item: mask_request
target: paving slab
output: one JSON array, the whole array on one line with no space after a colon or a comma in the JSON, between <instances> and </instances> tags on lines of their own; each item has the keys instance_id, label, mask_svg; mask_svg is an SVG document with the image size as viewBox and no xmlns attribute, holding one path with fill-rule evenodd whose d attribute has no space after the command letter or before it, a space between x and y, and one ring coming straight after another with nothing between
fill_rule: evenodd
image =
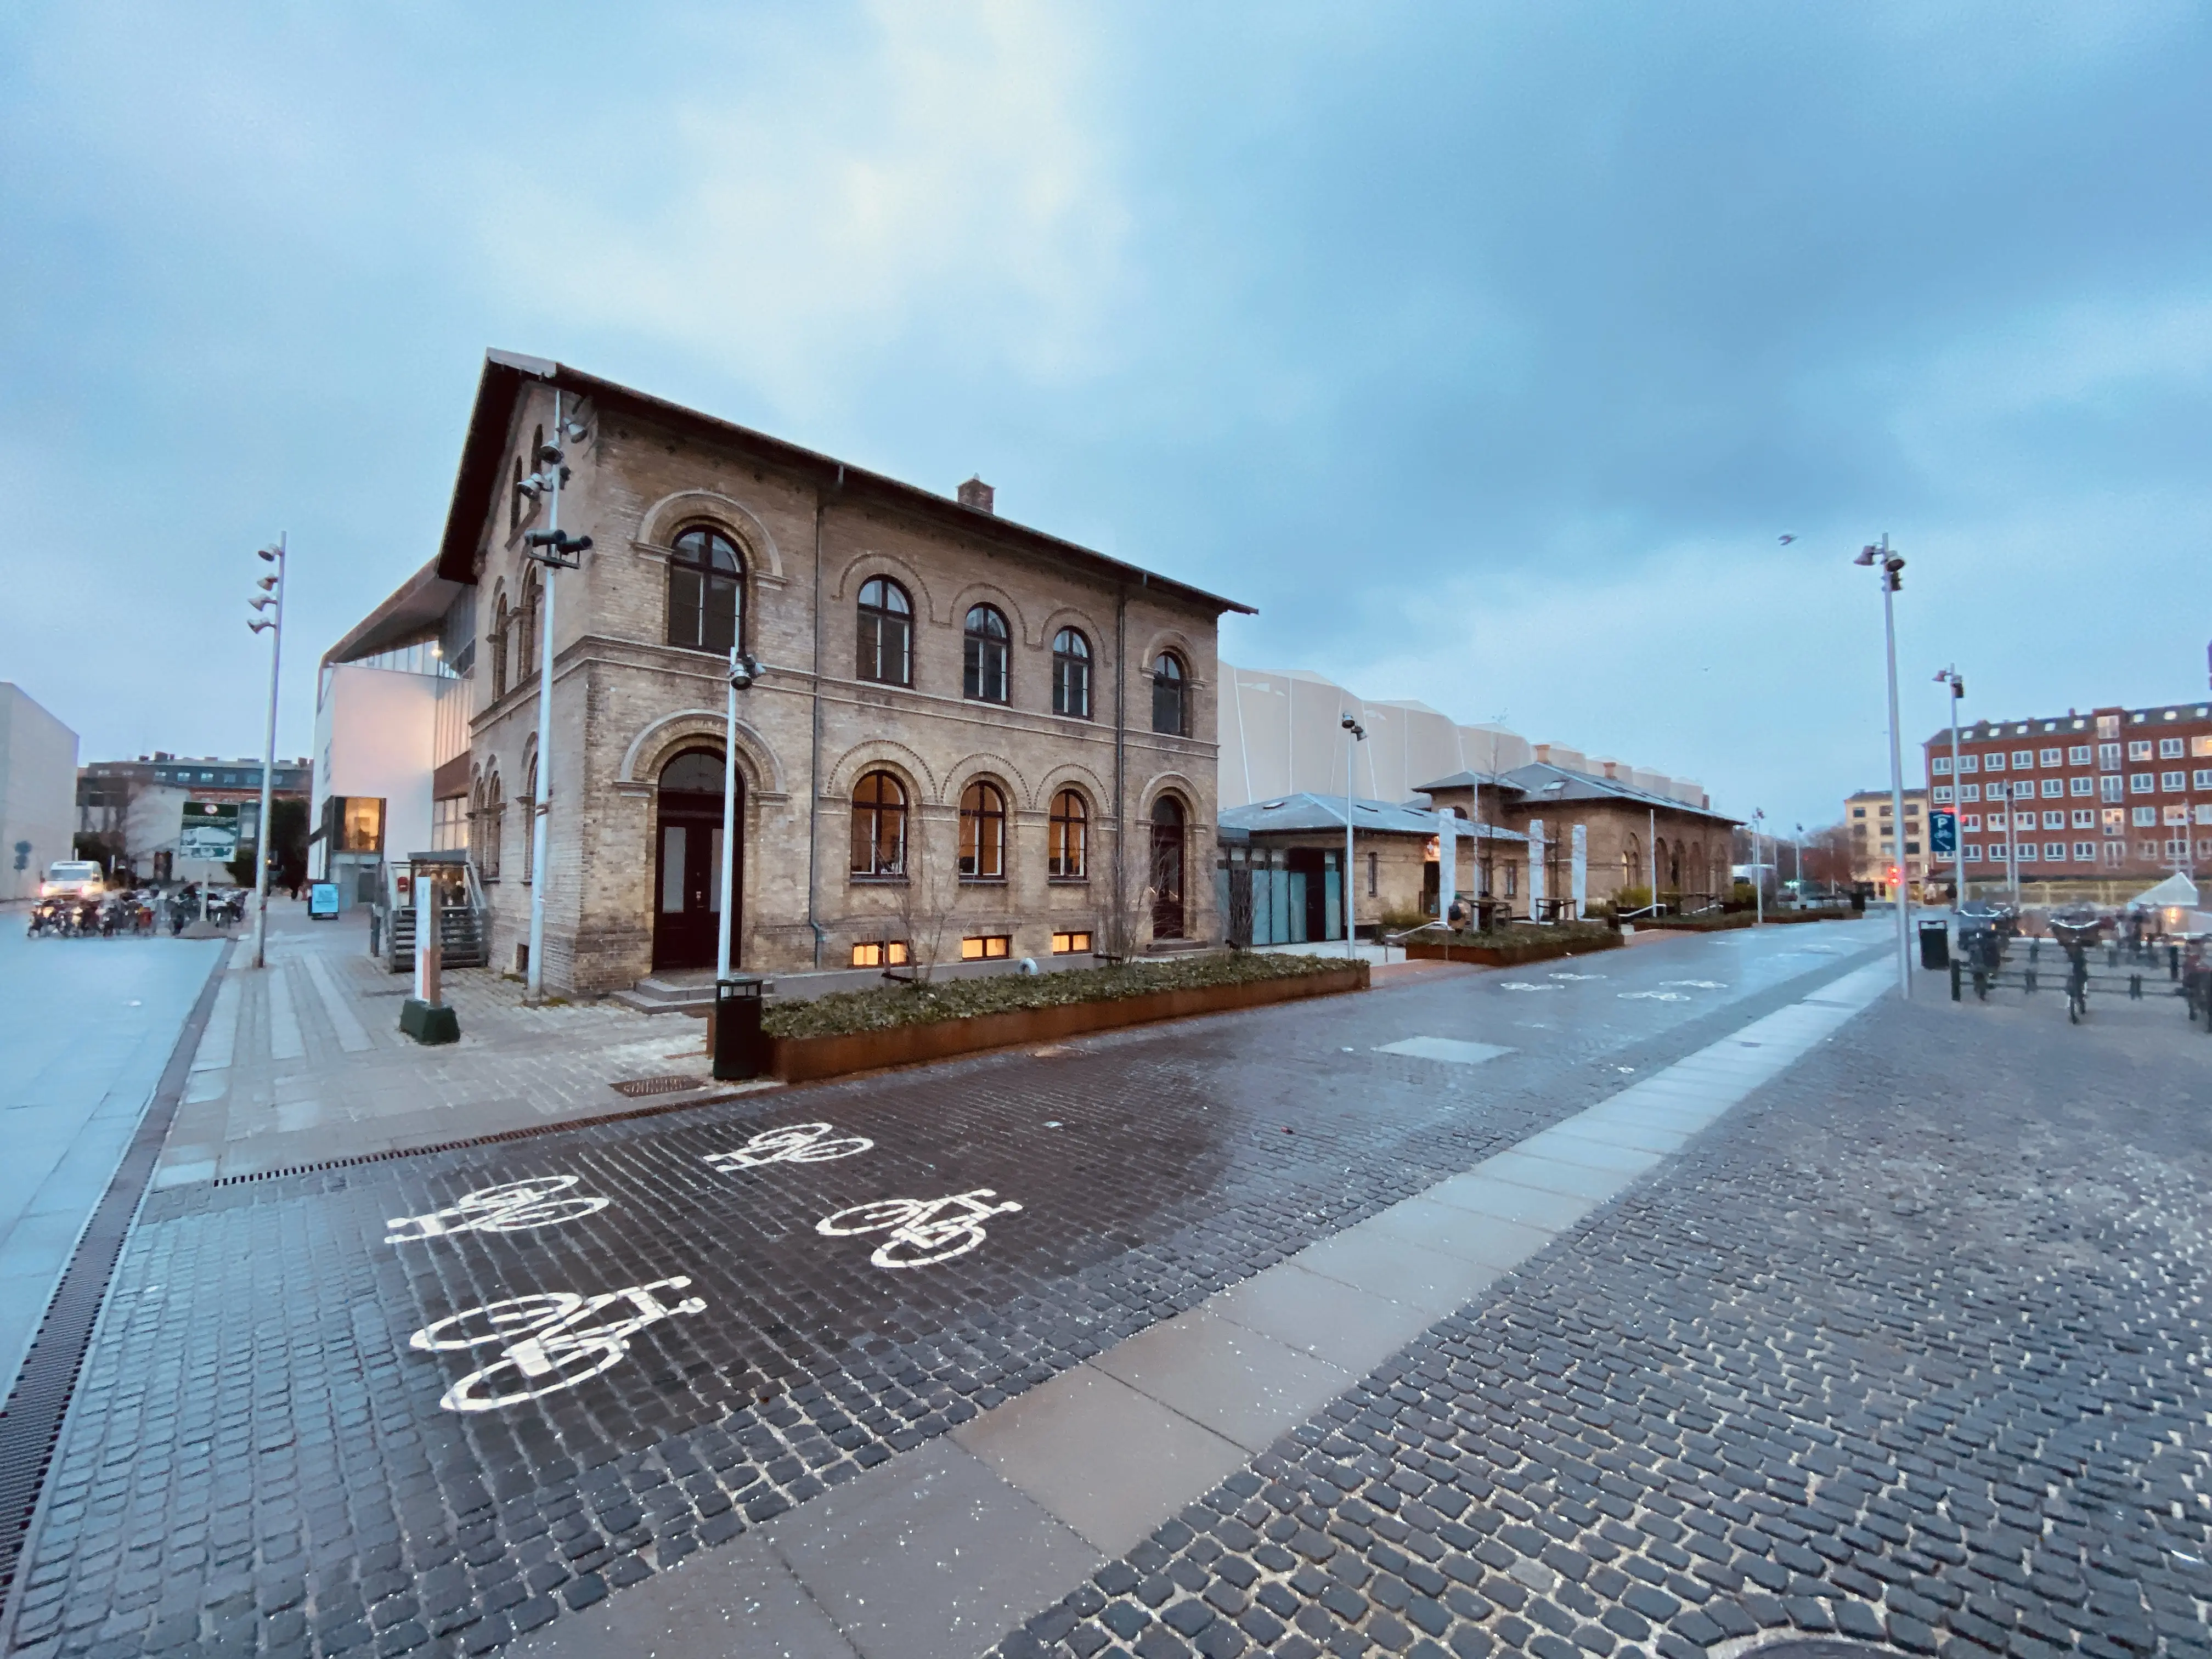
<instances>
[{"instance_id":1,"label":"paving slab","mask_svg":"<svg viewBox=\"0 0 2212 1659\"><path fill-rule=\"evenodd\" d=\"M501 1649L516 1659L857 1659L860 1653L764 1539L748 1535L725 1551L690 1558L630 1594L605 1599Z\"/></svg>"},{"instance_id":2,"label":"paving slab","mask_svg":"<svg viewBox=\"0 0 2212 1659\"><path fill-rule=\"evenodd\" d=\"M1348 1388L1355 1374L1220 1316L1207 1306L1164 1322L1109 1348L1091 1363L1096 1368L1255 1453Z\"/></svg>"},{"instance_id":3,"label":"paving slab","mask_svg":"<svg viewBox=\"0 0 2212 1659\"><path fill-rule=\"evenodd\" d=\"M1355 1368L1369 1364L1374 1353L1389 1352L1426 1328L1432 1320L1425 1305L1391 1300L1304 1268L1293 1258L1217 1295L1205 1305L1209 1311L1339 1367Z\"/></svg>"}]
</instances>

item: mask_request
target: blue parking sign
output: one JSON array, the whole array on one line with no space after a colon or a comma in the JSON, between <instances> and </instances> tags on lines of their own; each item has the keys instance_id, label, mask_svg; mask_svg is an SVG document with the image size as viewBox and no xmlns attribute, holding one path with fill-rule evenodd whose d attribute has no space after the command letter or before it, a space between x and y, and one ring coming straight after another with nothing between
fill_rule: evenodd
<instances>
[{"instance_id":1,"label":"blue parking sign","mask_svg":"<svg viewBox=\"0 0 2212 1659\"><path fill-rule=\"evenodd\" d=\"M1931 811L1929 817L1929 842L1931 853L1937 854L1954 854L1958 848L1956 814L1951 811Z\"/></svg>"}]
</instances>

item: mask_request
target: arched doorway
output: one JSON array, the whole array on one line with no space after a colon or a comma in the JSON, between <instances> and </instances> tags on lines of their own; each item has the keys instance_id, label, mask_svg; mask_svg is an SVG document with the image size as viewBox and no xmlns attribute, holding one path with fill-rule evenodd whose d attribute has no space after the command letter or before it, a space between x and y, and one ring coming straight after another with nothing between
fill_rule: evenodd
<instances>
[{"instance_id":1,"label":"arched doorway","mask_svg":"<svg viewBox=\"0 0 2212 1659\"><path fill-rule=\"evenodd\" d=\"M720 880L724 763L721 754L705 749L681 752L663 769L659 781L653 860L653 968L658 970L711 967L715 965L721 907ZM743 883L742 830L733 864L733 886L741 896ZM733 967L742 919L732 897ZM738 823L743 825L743 775L738 779Z\"/></svg>"},{"instance_id":2,"label":"arched doorway","mask_svg":"<svg viewBox=\"0 0 2212 1659\"><path fill-rule=\"evenodd\" d=\"M1181 803L1173 796L1163 795L1152 809L1151 831L1151 885L1153 890L1152 933L1155 939L1181 939L1186 936L1185 889L1185 816Z\"/></svg>"}]
</instances>

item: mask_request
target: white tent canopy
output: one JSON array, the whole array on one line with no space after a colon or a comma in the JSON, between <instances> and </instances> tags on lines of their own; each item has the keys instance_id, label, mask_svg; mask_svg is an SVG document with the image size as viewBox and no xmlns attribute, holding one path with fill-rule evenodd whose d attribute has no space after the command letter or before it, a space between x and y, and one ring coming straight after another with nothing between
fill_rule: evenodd
<instances>
[{"instance_id":1,"label":"white tent canopy","mask_svg":"<svg viewBox=\"0 0 2212 1659\"><path fill-rule=\"evenodd\" d=\"M2129 906L2147 908L2179 908L2193 910L2198 907L2199 897L2197 887L2185 874L2177 872L2130 900Z\"/></svg>"}]
</instances>

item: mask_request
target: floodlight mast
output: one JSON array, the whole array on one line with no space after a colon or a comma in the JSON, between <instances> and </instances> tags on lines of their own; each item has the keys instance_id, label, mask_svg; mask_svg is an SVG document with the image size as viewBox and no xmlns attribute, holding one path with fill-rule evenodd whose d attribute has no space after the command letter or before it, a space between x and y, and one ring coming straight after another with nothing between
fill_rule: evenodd
<instances>
[{"instance_id":1,"label":"floodlight mast","mask_svg":"<svg viewBox=\"0 0 2212 1659\"><path fill-rule=\"evenodd\" d=\"M1893 595L1900 587L1899 575L1905 562L1891 551L1887 533L1879 544L1867 545L1853 562L1876 569L1882 595L1886 643L1893 837L1898 878L1894 896L1900 997L1911 998L1910 906L1910 867L1907 860L1893 611Z\"/></svg>"},{"instance_id":2,"label":"floodlight mast","mask_svg":"<svg viewBox=\"0 0 2212 1659\"><path fill-rule=\"evenodd\" d=\"M276 544L258 550L258 557L274 565L274 573L258 580L263 592L248 601L258 614L248 624L253 632L271 632L271 658L259 814L256 832L256 882L252 966L258 969L265 966L266 916L272 839L273 777L288 536L282 532ZM274 619L267 614L273 605Z\"/></svg>"},{"instance_id":3,"label":"floodlight mast","mask_svg":"<svg viewBox=\"0 0 2212 1659\"><path fill-rule=\"evenodd\" d=\"M1356 748L1366 736L1363 726L1348 714L1340 716L1340 726L1348 733L1346 811L1346 866L1341 883L1347 959L1356 955L1353 870L1355 854L1352 801Z\"/></svg>"},{"instance_id":4,"label":"floodlight mast","mask_svg":"<svg viewBox=\"0 0 2212 1659\"><path fill-rule=\"evenodd\" d=\"M551 774L553 659L555 635L556 574L559 568L580 568L581 554L592 546L591 537L568 538L558 529L561 489L569 476L559 442L566 435L580 440L586 429L580 423L563 421L562 391L554 390L553 442L542 444L533 459L538 471L520 486L532 495L544 495L548 500L548 528L526 537L526 556L544 566L544 618L539 654L539 695L535 782L532 795L531 915L526 974L526 1001L534 1005L543 1000L544 942Z\"/></svg>"}]
</instances>

